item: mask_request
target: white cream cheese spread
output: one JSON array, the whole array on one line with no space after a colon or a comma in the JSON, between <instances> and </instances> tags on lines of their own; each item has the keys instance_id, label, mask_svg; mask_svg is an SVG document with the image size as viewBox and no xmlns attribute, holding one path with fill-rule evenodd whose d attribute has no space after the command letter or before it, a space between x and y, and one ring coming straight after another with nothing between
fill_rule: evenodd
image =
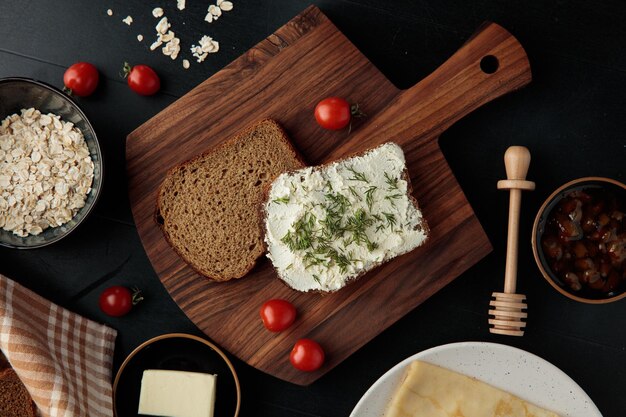
<instances>
[{"instance_id":1,"label":"white cream cheese spread","mask_svg":"<svg viewBox=\"0 0 626 417\"><path fill-rule=\"evenodd\" d=\"M392 258L410 251L424 243L427 237L427 228L421 213L408 194L408 184L403 175L407 166L402 149L394 143L386 143L363 154L321 167L311 167L280 175L272 184L265 207L267 213L265 223L268 255L281 278L291 287L300 291L336 291L361 274Z\"/></svg>"}]
</instances>

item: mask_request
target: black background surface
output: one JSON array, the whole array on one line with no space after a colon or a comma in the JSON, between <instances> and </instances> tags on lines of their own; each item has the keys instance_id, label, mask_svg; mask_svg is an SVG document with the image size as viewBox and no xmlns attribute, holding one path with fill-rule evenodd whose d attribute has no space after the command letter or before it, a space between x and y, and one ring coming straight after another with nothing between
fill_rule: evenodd
<instances>
[{"instance_id":1,"label":"black background surface","mask_svg":"<svg viewBox=\"0 0 626 417\"><path fill-rule=\"evenodd\" d=\"M513 33L528 51L534 81L524 89L493 102L465 118L442 135L439 144L493 244L494 252L308 388L296 386L266 375L233 358L243 388L242 416L347 416L367 388L394 364L421 350L446 343L481 340L512 345L541 356L566 372L588 393L605 417L626 416L626 301L594 306L577 303L559 294L543 280L531 257L530 232L533 219L543 200L562 183L578 177L596 175L626 181L626 53L626 2L554 1L537 2L426 0L416 1L334 0L315 2L359 49L398 86L406 89L424 77L451 55L484 20L496 21ZM134 347L152 336L173 331L199 333L168 295L154 273L139 240L128 203L125 174L125 138L128 133L277 29L310 4L300 0L233 1L236 7L210 26L202 20L209 2L190 0L184 12L175 10L175 1L10 1L0 1L0 76L32 77L61 87L64 69L76 61L90 61L100 69L101 83L94 96L78 101L94 126L105 154L106 174L103 194L92 216L69 237L47 248L25 251L0 248L0 272L69 309L118 329L115 369ZM528 296L529 316L526 336L519 338L490 335L487 324L489 294L502 289L507 218L508 194L496 190L496 181L505 177L502 155L509 145L525 145L532 151L532 161L528 179L537 182L537 190L523 195L518 291ZM115 284L140 286L147 300L125 318L113 319L100 313L96 300L103 289ZM118 73L124 61L149 64L162 76L163 88L157 96L147 98L132 94ZM155 36L152 8L163 6L184 49L176 62L148 48ZM194 63L187 48L206 33L220 41L221 52L209 56L203 64ZM128 14L135 19L130 27L120 21ZM182 69L182 58L192 61L190 70ZM113 18L106 15L108 7L115 11ZM136 34L145 36L140 44Z\"/></svg>"}]
</instances>

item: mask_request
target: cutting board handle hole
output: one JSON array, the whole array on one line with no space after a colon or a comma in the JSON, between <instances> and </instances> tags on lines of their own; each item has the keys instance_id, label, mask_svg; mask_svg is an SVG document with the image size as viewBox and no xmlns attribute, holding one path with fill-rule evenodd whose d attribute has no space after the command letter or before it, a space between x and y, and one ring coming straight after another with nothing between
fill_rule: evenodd
<instances>
[{"instance_id":1,"label":"cutting board handle hole","mask_svg":"<svg viewBox=\"0 0 626 417\"><path fill-rule=\"evenodd\" d=\"M495 56L491 55L486 55L488 56L483 57L480 62L480 67L483 72L487 74L492 74L496 72L499 66L499 62L497 58Z\"/></svg>"}]
</instances>

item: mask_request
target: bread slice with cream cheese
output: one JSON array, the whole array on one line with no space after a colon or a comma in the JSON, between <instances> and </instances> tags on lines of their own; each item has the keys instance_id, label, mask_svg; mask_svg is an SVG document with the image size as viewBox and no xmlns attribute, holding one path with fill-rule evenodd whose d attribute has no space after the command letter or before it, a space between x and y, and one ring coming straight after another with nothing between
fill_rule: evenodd
<instances>
[{"instance_id":1,"label":"bread slice with cream cheese","mask_svg":"<svg viewBox=\"0 0 626 417\"><path fill-rule=\"evenodd\" d=\"M301 291L333 292L382 263L417 248L427 240L429 230L415 199L411 195L411 186L402 149L396 144L390 142L353 157L318 167L310 167L282 174L271 185L265 205L265 240L269 257L282 280L292 288Z\"/></svg>"}]
</instances>

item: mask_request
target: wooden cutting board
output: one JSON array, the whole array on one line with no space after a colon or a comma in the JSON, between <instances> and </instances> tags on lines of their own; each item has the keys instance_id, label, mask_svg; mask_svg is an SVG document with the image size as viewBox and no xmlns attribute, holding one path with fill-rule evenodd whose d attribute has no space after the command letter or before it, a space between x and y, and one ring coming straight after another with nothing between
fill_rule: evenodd
<instances>
[{"instance_id":1,"label":"wooden cutting board","mask_svg":"<svg viewBox=\"0 0 626 417\"><path fill-rule=\"evenodd\" d=\"M290 382L305 385L316 380L490 252L491 245L439 149L437 138L444 130L471 111L501 95L526 85L532 78L526 54L517 40L497 24L485 24L464 46L430 76L406 91L394 87L316 7L311 6L263 41L130 134L127 139L127 164L130 200L137 228L147 253L161 281L187 316L216 343L251 366ZM415 195L431 228L431 239L425 246L383 265L337 293L325 296L294 292L281 283L266 258L245 278L225 283L212 283L196 274L170 248L153 219L156 192L168 168L224 141L249 124L266 117L279 120L309 164L320 164L391 140L403 146ZM320 99L330 95L342 96L359 104L368 117L356 123L351 133L322 131L313 120L313 108ZM276 335L265 330L257 314L262 302L272 298L291 299L300 314L294 326ZM289 364L288 355L297 338L312 337L324 347L328 358L321 370L307 374L296 370Z\"/></svg>"}]
</instances>

